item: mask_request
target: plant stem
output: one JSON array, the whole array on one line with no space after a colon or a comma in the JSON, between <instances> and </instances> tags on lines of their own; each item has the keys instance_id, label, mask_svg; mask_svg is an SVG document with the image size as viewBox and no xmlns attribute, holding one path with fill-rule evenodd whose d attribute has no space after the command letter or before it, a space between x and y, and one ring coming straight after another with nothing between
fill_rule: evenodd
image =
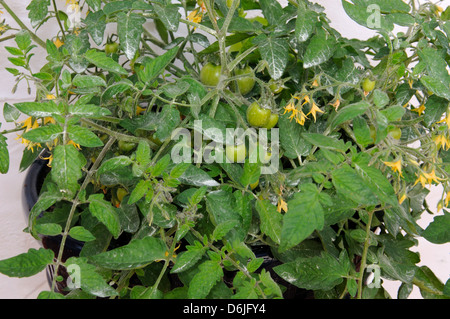
<instances>
[{"instance_id":1,"label":"plant stem","mask_svg":"<svg viewBox=\"0 0 450 319\"><path fill-rule=\"evenodd\" d=\"M22 29L27 30L32 38L37 44L45 49L46 47L46 43L41 39L24 24L17 16L13 11L6 3L4 0L0 0L0 4L10 15L15 21Z\"/></svg>"},{"instance_id":2,"label":"plant stem","mask_svg":"<svg viewBox=\"0 0 450 319\"><path fill-rule=\"evenodd\" d=\"M58 275L58 269L62 262L65 244L77 206L81 203L79 197L82 192L83 192L90 182L91 179L94 174L102 161L104 157L116 140L117 139L112 135L100 153L90 169L87 174L78 192L76 197L73 201L71 209L67 218L65 228L63 233L55 267L53 277L52 285L51 290L55 292L56 283L56 279Z\"/></svg>"},{"instance_id":3,"label":"plant stem","mask_svg":"<svg viewBox=\"0 0 450 319\"><path fill-rule=\"evenodd\" d=\"M358 290L357 300L362 298L362 289L363 285L364 273L366 267L367 261L367 257L368 249L369 249L371 225L373 217L374 212L372 211L367 213L369 218L366 227L366 235L365 239L363 252L361 260L361 263L359 271Z\"/></svg>"},{"instance_id":4,"label":"plant stem","mask_svg":"<svg viewBox=\"0 0 450 319\"><path fill-rule=\"evenodd\" d=\"M62 37L64 42L65 42L65 32L60 19L59 16L57 6L55 0L52 0L53 7L55 11L55 16L57 20L59 26L62 33Z\"/></svg>"}]
</instances>

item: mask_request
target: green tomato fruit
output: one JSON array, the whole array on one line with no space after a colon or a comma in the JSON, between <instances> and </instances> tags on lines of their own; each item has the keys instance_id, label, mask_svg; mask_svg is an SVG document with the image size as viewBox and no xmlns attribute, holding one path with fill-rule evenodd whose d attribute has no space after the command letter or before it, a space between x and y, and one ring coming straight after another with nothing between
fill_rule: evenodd
<instances>
[{"instance_id":1,"label":"green tomato fruit","mask_svg":"<svg viewBox=\"0 0 450 319\"><path fill-rule=\"evenodd\" d=\"M116 196L119 202L122 202L124 197L127 195L128 195L128 191L125 189L121 187L119 188L118 188L116 192Z\"/></svg>"},{"instance_id":2,"label":"green tomato fruit","mask_svg":"<svg viewBox=\"0 0 450 319\"><path fill-rule=\"evenodd\" d=\"M271 110L262 108L260 106L257 102L253 102L248 108L246 113L247 117L247 120L250 125L254 127L262 127L266 126L269 121L269 119L271 114Z\"/></svg>"},{"instance_id":3,"label":"green tomato fruit","mask_svg":"<svg viewBox=\"0 0 450 319\"><path fill-rule=\"evenodd\" d=\"M120 151L125 152L129 152L133 150L136 146L136 143L124 141L123 140L119 140L118 144L119 148Z\"/></svg>"},{"instance_id":4,"label":"green tomato fruit","mask_svg":"<svg viewBox=\"0 0 450 319\"><path fill-rule=\"evenodd\" d=\"M269 118L268 122L267 123L264 127L264 128L269 129L275 127L278 122L279 118L279 115L277 114L272 113Z\"/></svg>"},{"instance_id":5,"label":"green tomato fruit","mask_svg":"<svg viewBox=\"0 0 450 319\"><path fill-rule=\"evenodd\" d=\"M200 81L204 84L208 86L216 86L219 82L221 71L221 66L219 65L215 65L211 63L207 63L202 69L200 73Z\"/></svg>"},{"instance_id":6,"label":"green tomato fruit","mask_svg":"<svg viewBox=\"0 0 450 319\"><path fill-rule=\"evenodd\" d=\"M389 135L391 135L394 139L399 140L401 139L402 133L401 129L397 127L394 128L390 130L389 131Z\"/></svg>"},{"instance_id":7,"label":"green tomato fruit","mask_svg":"<svg viewBox=\"0 0 450 319\"><path fill-rule=\"evenodd\" d=\"M110 54L117 53L119 49L119 44L115 42L110 42L105 45L105 53Z\"/></svg>"},{"instance_id":8,"label":"green tomato fruit","mask_svg":"<svg viewBox=\"0 0 450 319\"><path fill-rule=\"evenodd\" d=\"M244 162L245 158L246 158L247 152L245 144L243 143L244 144L236 145L227 145L225 150L226 156L230 162L239 163Z\"/></svg>"},{"instance_id":9,"label":"green tomato fruit","mask_svg":"<svg viewBox=\"0 0 450 319\"><path fill-rule=\"evenodd\" d=\"M370 92L375 89L376 82L372 80L369 78L365 78L362 83L362 87L365 92Z\"/></svg>"},{"instance_id":10,"label":"green tomato fruit","mask_svg":"<svg viewBox=\"0 0 450 319\"><path fill-rule=\"evenodd\" d=\"M283 90L283 86L279 84L272 80L270 80L269 83L269 87L272 93L275 94L279 94Z\"/></svg>"},{"instance_id":11,"label":"green tomato fruit","mask_svg":"<svg viewBox=\"0 0 450 319\"><path fill-rule=\"evenodd\" d=\"M243 95L245 95L249 93L253 88L255 84L255 79L251 76L247 77L243 77L236 80L236 81L238 85L239 92ZM251 74L252 74L252 70L250 66L247 66L243 69L236 69L235 72L236 75Z\"/></svg>"}]
</instances>

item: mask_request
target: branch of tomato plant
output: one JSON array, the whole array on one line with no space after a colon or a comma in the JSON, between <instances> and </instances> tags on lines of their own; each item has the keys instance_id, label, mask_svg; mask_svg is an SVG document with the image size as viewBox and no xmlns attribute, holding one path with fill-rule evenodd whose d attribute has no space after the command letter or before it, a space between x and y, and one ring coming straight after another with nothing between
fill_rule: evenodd
<instances>
[{"instance_id":1,"label":"branch of tomato plant","mask_svg":"<svg viewBox=\"0 0 450 319\"><path fill-rule=\"evenodd\" d=\"M37 44L43 48L46 49L46 43L41 39L24 24L17 16L12 9L8 6L4 0L0 0L0 5L4 6L3 7L10 15L21 28L29 32L30 35Z\"/></svg>"},{"instance_id":2,"label":"branch of tomato plant","mask_svg":"<svg viewBox=\"0 0 450 319\"><path fill-rule=\"evenodd\" d=\"M128 142L138 143L142 140L143 140L148 143L151 148L155 150L159 148L158 147L155 143L148 139L143 137L138 137L125 134L114 131L107 128L92 121L88 119L82 118L80 121L85 124L90 126L97 130L107 134L111 136L114 136L116 139Z\"/></svg>"},{"instance_id":3,"label":"branch of tomato plant","mask_svg":"<svg viewBox=\"0 0 450 319\"><path fill-rule=\"evenodd\" d=\"M63 42L65 42L65 32L61 21L59 15L57 6L55 0L52 0L52 4L55 11L55 16L56 18L61 31L62 35Z\"/></svg>"},{"instance_id":4,"label":"branch of tomato plant","mask_svg":"<svg viewBox=\"0 0 450 319\"><path fill-rule=\"evenodd\" d=\"M362 299L362 291L364 275L365 270L367 262L367 256L369 247L370 239L371 226L374 213L374 211L369 211L368 214L368 221L366 225L366 235L364 243L363 253L361 259L361 263L359 271L358 290L357 299Z\"/></svg>"},{"instance_id":5,"label":"branch of tomato plant","mask_svg":"<svg viewBox=\"0 0 450 319\"><path fill-rule=\"evenodd\" d=\"M55 266L52 283L52 291L56 290L55 289L56 283L56 279L58 275L58 269L61 264L66 240L69 234L69 232L76 209L82 202L80 199L80 195L84 193L84 191L90 182L92 177L96 171L106 154L117 139L113 136L110 136L109 140L105 145L95 161L87 173L83 182L79 189L75 198L72 202L72 204L66 223L65 228L63 232L58 254L56 259Z\"/></svg>"},{"instance_id":6,"label":"branch of tomato plant","mask_svg":"<svg viewBox=\"0 0 450 319\"><path fill-rule=\"evenodd\" d=\"M208 240L208 247L212 250L217 253L221 256L224 256L226 260L227 260L236 268L240 271L248 278L252 280L253 278L246 268L245 267L241 267L235 260L228 255L226 254L222 254L221 250L220 250L211 243ZM203 242L203 236L194 229L191 226L190 230L197 238L201 242ZM256 282L256 287L260 293L264 300L267 298L263 290L260 286L258 282Z\"/></svg>"}]
</instances>

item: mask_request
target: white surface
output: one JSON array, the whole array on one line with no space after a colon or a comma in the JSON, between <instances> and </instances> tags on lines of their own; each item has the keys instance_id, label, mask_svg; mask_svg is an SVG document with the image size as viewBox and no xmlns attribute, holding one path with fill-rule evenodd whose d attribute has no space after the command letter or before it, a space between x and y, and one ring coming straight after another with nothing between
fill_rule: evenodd
<instances>
[{"instance_id":1,"label":"white surface","mask_svg":"<svg viewBox=\"0 0 450 319\"><path fill-rule=\"evenodd\" d=\"M30 248L40 248L39 243L30 236L22 231L27 226L21 196L25 173L18 174L18 164L22 154L23 147L16 139L16 134L9 134L9 139L11 163L9 173L5 175L0 175L0 259L8 258L27 251ZM13 298L19 299L36 298L40 291L49 289L46 277L45 271L35 276L21 279L11 278L0 274L0 299ZM421 261L419 265L426 265L445 283L450 274L450 244L440 245L435 245L421 239L418 246L413 249L421 254ZM366 39L375 34L371 31L360 26L348 18L341 5L341 1L319 0L314 1L323 5L332 24L344 37ZM3 68L11 66L6 58L8 54L3 46L14 46L14 42L0 42L0 107L2 108L4 101L12 104L22 101L29 101L33 99L33 95L27 95L25 85L20 85L15 95L10 92L14 84L14 77ZM9 0L8 3L25 23L29 26L26 9L30 0ZM36 47L32 63L33 70L37 71L43 64L45 60L42 54L42 49ZM385 281L383 285L394 299L396 294L399 284ZM441 192L433 191L428 198L432 210L436 205ZM425 213L419 224L424 228L431 222L434 216ZM39 33L44 39L46 35L52 37L55 31L44 27ZM409 298L421 298L419 291L416 287ZM11 124L4 123L3 118L1 130L11 128ZM450 4L450 0L440 2L440 5L445 8ZM66 0L57 0L58 5L63 8ZM9 24L14 25L5 14L1 19L7 18ZM285 4L286 0L279 3Z\"/></svg>"}]
</instances>

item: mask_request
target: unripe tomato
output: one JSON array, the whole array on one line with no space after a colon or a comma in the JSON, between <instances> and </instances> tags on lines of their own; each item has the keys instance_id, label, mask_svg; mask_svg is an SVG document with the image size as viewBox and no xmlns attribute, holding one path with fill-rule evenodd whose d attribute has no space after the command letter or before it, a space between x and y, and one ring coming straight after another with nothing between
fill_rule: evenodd
<instances>
[{"instance_id":1,"label":"unripe tomato","mask_svg":"<svg viewBox=\"0 0 450 319\"><path fill-rule=\"evenodd\" d=\"M390 135L395 139L400 140L402 135L402 132L400 128L396 127L389 130L389 135Z\"/></svg>"},{"instance_id":2,"label":"unripe tomato","mask_svg":"<svg viewBox=\"0 0 450 319\"><path fill-rule=\"evenodd\" d=\"M258 103L259 102L254 102L248 107L247 111L246 116L247 114L247 120L250 125L256 127L264 127L268 122L271 114L271 110L263 108L262 109Z\"/></svg>"},{"instance_id":3,"label":"unripe tomato","mask_svg":"<svg viewBox=\"0 0 450 319\"><path fill-rule=\"evenodd\" d=\"M376 82L372 80L369 78L365 78L362 83L362 87L365 92L370 92L375 88Z\"/></svg>"},{"instance_id":4,"label":"unripe tomato","mask_svg":"<svg viewBox=\"0 0 450 319\"><path fill-rule=\"evenodd\" d=\"M116 196L120 204L122 202L124 197L129 194L128 193L126 189L125 191L125 189L121 187L122 188L118 188L116 192Z\"/></svg>"},{"instance_id":5,"label":"unripe tomato","mask_svg":"<svg viewBox=\"0 0 450 319\"><path fill-rule=\"evenodd\" d=\"M125 152L129 152L133 150L136 146L136 143L124 141L123 140L119 140L118 144L119 148L120 151Z\"/></svg>"},{"instance_id":6,"label":"unripe tomato","mask_svg":"<svg viewBox=\"0 0 450 319\"><path fill-rule=\"evenodd\" d=\"M268 121L266 125L264 126L263 127L267 129L271 129L271 128L275 127L278 122L279 118L279 115L277 114L272 113L270 116Z\"/></svg>"},{"instance_id":7,"label":"unripe tomato","mask_svg":"<svg viewBox=\"0 0 450 319\"><path fill-rule=\"evenodd\" d=\"M207 63L202 69L200 73L200 81L204 84L208 86L216 86L219 82L221 71L221 66L219 65L215 65L211 63Z\"/></svg>"},{"instance_id":8,"label":"unripe tomato","mask_svg":"<svg viewBox=\"0 0 450 319\"><path fill-rule=\"evenodd\" d=\"M279 84L272 80L270 80L269 85L269 87L272 93L274 94L278 94L283 90L283 86Z\"/></svg>"},{"instance_id":9,"label":"unripe tomato","mask_svg":"<svg viewBox=\"0 0 450 319\"><path fill-rule=\"evenodd\" d=\"M245 95L249 93L253 88L255 84L255 79L251 76L247 77L243 77L236 80L236 81L238 85L239 92L243 95ZM248 74L252 74L252 70L250 66L247 66L243 69L236 69L235 72L236 75Z\"/></svg>"},{"instance_id":10,"label":"unripe tomato","mask_svg":"<svg viewBox=\"0 0 450 319\"><path fill-rule=\"evenodd\" d=\"M105 45L105 52L106 54L110 54L117 53L119 49L119 44L115 42L110 42Z\"/></svg>"},{"instance_id":11,"label":"unripe tomato","mask_svg":"<svg viewBox=\"0 0 450 319\"><path fill-rule=\"evenodd\" d=\"M226 157L227 157L229 161L236 163L244 162L245 158L246 158L247 152L245 144L243 143L244 144L236 145L227 145L226 148L225 153L226 151Z\"/></svg>"}]
</instances>

